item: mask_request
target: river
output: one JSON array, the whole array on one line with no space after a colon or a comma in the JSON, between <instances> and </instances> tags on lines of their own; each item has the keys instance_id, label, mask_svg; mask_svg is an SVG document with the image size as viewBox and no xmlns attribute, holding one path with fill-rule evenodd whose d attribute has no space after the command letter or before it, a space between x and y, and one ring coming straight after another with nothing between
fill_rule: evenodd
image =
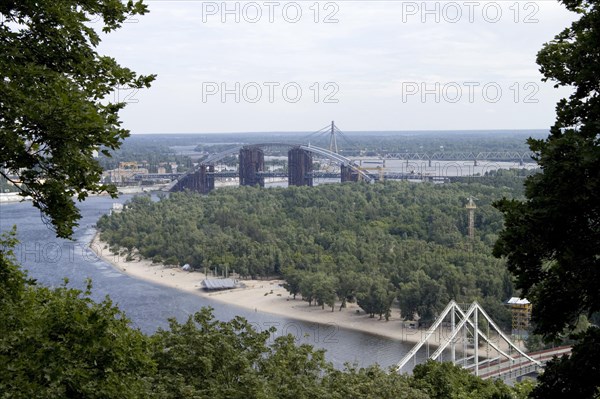
<instances>
[{"instance_id":1,"label":"river","mask_svg":"<svg viewBox=\"0 0 600 399\"><path fill-rule=\"evenodd\" d=\"M132 195L123 195L117 200L102 196L89 198L79 205L82 217L71 241L56 238L53 232L43 222L38 211L29 202L0 204L0 231L7 231L15 224L20 243L15 252L19 263L41 284L54 287L59 286L68 278L70 287L84 288L89 277L93 284L92 297L99 301L108 296L126 313L133 326L149 334L168 326L168 318L174 317L181 322L202 307L211 306L217 319L226 321L237 315L244 317L261 331L272 326L278 328L277 336L283 331L295 335L298 343L307 343L326 350L326 358L340 369L346 361L364 367L376 363L385 367L396 364L412 346L379 336L343 329L330 325L320 325L296 321L273 315L253 312L234 306L224 304L166 287L135 279L121 273L95 255L87 246L96 232L94 226L100 216L107 213L115 202L126 202Z\"/></svg>"}]
</instances>

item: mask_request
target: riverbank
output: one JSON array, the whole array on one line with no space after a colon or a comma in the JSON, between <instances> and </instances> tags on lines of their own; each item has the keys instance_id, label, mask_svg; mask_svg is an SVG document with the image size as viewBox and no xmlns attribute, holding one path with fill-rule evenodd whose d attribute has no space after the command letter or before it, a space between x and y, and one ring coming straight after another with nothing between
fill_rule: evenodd
<instances>
[{"instance_id":1,"label":"riverbank","mask_svg":"<svg viewBox=\"0 0 600 399\"><path fill-rule=\"evenodd\" d=\"M108 249L108 245L99 239L97 233L90 244L91 249L103 260L110 264L122 273L160 285L166 286L231 305L240 307L253 311L271 314L302 321L327 325L373 334L409 343L418 343L426 331L406 327L395 311L389 321L371 318L355 304L349 303L346 308L339 311L339 302L336 306L334 311L327 307L323 309L319 306L309 306L307 302L301 300L299 296L295 300L282 286L283 280L243 280L245 288L214 292L207 292L201 288L201 283L206 277L202 272L186 272L179 268L172 268L159 264L154 264L149 260L144 259L140 260L126 261L125 257L112 254ZM435 342L439 342L439 337L435 336Z\"/></svg>"},{"instance_id":2,"label":"riverbank","mask_svg":"<svg viewBox=\"0 0 600 399\"><path fill-rule=\"evenodd\" d=\"M19 193L15 192L13 193L0 193L0 203L12 203L26 201L31 201L31 197L24 197L19 194Z\"/></svg>"},{"instance_id":3,"label":"riverbank","mask_svg":"<svg viewBox=\"0 0 600 399\"><path fill-rule=\"evenodd\" d=\"M199 296L249 310L306 322L332 326L334 330L340 328L376 335L411 344L416 344L426 335L427 330L408 327L401 319L397 309L393 311L389 321L371 318L355 303L348 303L346 308L339 310L340 302L336 303L334 311L329 307L310 306L298 296L295 300L283 287L284 280L243 280L244 288L240 288L214 292L208 292L202 289L201 283L206 277L203 272L189 272L177 267L166 267L146 259L127 261L125 257L110 253L107 244L101 241L97 233L90 244L91 249L102 259L120 271L132 277L145 280L152 283L173 288ZM450 335L449 328L442 330L438 328L429 341L429 347L434 348ZM492 333L491 338L503 351L509 351L507 343ZM495 357L497 353L491 349L489 355L483 347L479 354L482 358ZM468 353L472 354L472 349L467 349ZM520 348L524 349L521 342Z\"/></svg>"},{"instance_id":4,"label":"riverbank","mask_svg":"<svg viewBox=\"0 0 600 399\"><path fill-rule=\"evenodd\" d=\"M160 191L164 188L164 185L155 185L151 186L130 186L118 187L117 190L119 194L132 194L145 193ZM13 192L9 193L0 193L0 203L12 203L26 201L30 201L33 199L29 196L23 197L17 192ZM105 192L100 193L89 193L89 197L100 196L109 196L109 194ZM73 197L75 200L76 196Z\"/></svg>"}]
</instances>

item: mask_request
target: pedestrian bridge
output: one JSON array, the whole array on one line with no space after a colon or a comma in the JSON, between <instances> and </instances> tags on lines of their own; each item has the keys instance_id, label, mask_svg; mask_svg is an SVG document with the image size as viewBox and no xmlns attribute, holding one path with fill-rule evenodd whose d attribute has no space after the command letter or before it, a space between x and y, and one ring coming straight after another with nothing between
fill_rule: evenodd
<instances>
[{"instance_id":1,"label":"pedestrian bridge","mask_svg":"<svg viewBox=\"0 0 600 399\"><path fill-rule=\"evenodd\" d=\"M556 356L568 355L571 351L571 347L562 347L531 353L527 353L519 346L514 343L494 322L478 303L474 302L466 309L458 305L455 301L451 301L433 324L424 334L421 340L399 361L395 369L399 372L405 371L410 363L416 364L417 353L423 348L427 352L426 357L433 360L444 361L449 361L471 371L475 375L485 379L493 378L508 381L516 380L526 375L539 372L543 369L546 362ZM429 354L430 345L437 348L433 353Z\"/></svg>"}]
</instances>

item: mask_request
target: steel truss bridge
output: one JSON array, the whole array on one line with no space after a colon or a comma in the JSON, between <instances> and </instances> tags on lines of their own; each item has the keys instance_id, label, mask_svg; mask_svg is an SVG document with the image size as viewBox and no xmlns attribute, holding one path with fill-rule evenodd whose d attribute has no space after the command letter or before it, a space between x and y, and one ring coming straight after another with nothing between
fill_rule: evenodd
<instances>
[{"instance_id":1,"label":"steel truss bridge","mask_svg":"<svg viewBox=\"0 0 600 399\"><path fill-rule=\"evenodd\" d=\"M382 156L383 159L410 160L433 161L466 161L471 160L475 162L480 161L518 161L522 164L525 162L533 161L535 156L533 152L499 151L493 152L437 152L431 153L423 152L389 153Z\"/></svg>"},{"instance_id":2,"label":"steel truss bridge","mask_svg":"<svg viewBox=\"0 0 600 399\"><path fill-rule=\"evenodd\" d=\"M412 361L415 365L417 354L424 346L427 352L427 358L442 361L449 361L470 371L475 375L485 379L500 379L506 381L516 380L528 374L539 373L543 368L546 362L555 356L570 355L571 347L561 347L528 354L512 342L510 338L503 333L479 304L474 301L466 310L453 301L451 301L432 325L424 334L421 339L397 364L396 369L399 373ZM433 353L429 354L430 344L437 348Z\"/></svg>"}]
</instances>

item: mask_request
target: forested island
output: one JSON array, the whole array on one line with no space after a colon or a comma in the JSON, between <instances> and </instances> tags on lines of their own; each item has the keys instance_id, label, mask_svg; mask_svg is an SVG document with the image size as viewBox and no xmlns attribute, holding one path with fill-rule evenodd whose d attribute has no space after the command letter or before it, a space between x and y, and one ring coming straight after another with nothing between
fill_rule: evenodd
<instances>
[{"instance_id":1,"label":"forested island","mask_svg":"<svg viewBox=\"0 0 600 399\"><path fill-rule=\"evenodd\" d=\"M245 187L218 190L206 196L190 193L177 193L153 202L148 196L138 196L128 203L124 212L102 217L98 222L102 239L116 252L132 257L136 254L176 267L187 263L197 270L235 273L243 278L284 277L289 292L315 305L342 308L349 301L355 301L370 316L388 317L394 310L407 319L419 318L421 323L429 324L451 299L461 302L480 301L494 318L507 328L511 317L502 302L513 294L513 285L503 261L492 256L492 246L502 226L501 214L492 207L493 201L503 198L519 198L522 194L522 179L517 171L504 171L495 186L488 180L439 185L402 182L386 182L382 184L344 184L264 189ZM475 239L468 238L468 214L465 208L468 196L476 198Z\"/></svg>"}]
</instances>

